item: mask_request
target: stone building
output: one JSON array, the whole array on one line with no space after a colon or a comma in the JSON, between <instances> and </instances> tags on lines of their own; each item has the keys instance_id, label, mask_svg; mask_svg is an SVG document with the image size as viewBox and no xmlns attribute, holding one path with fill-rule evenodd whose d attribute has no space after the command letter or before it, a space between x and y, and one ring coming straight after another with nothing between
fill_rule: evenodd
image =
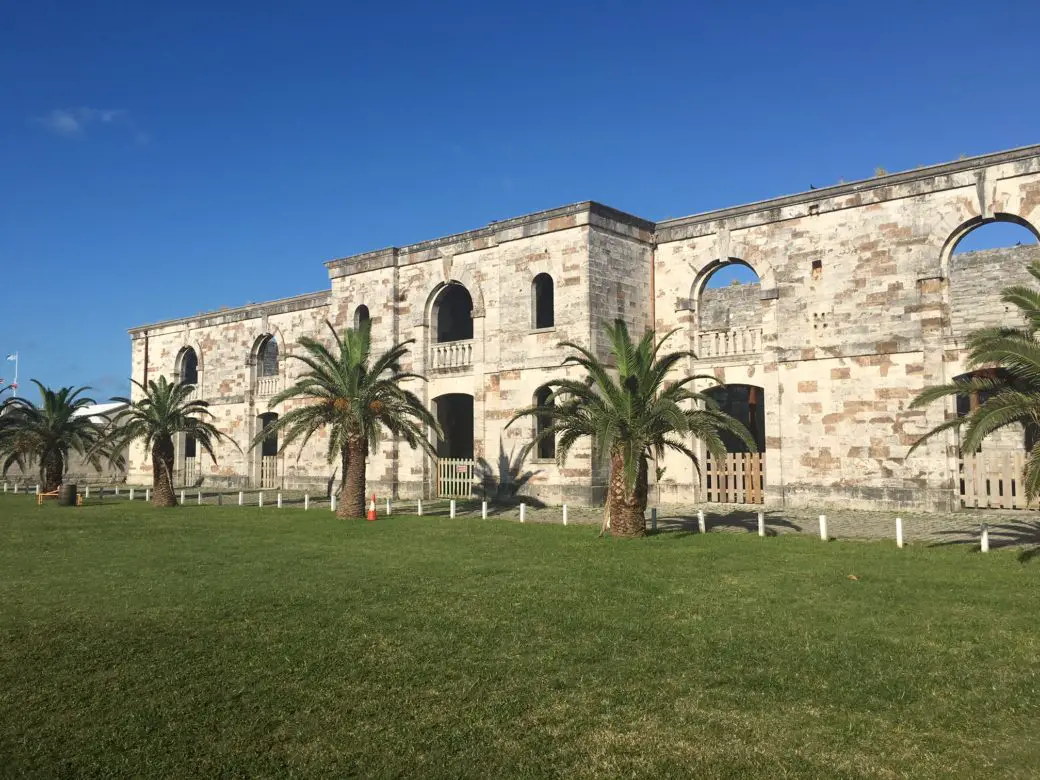
<instances>
[{"instance_id":1,"label":"stone building","mask_svg":"<svg viewBox=\"0 0 1040 780\"><path fill-rule=\"evenodd\" d=\"M531 438L533 422L504 428L515 409L531 404L539 384L561 374L559 341L572 340L605 356L603 324L621 317L633 331L677 329L672 344L695 352L683 371L717 377L716 397L754 429L761 455L735 452L731 464L706 464L701 473L678 455L654 465L660 501L732 500L803 506L949 508L959 505L962 467L954 434L905 458L909 445L956 408L908 409L918 390L965 373L964 335L979 325L1005 322L1009 314L998 293L1010 281L1024 278L1030 248L952 255L966 233L991 221L1012 221L1037 232L1040 227L1040 146L1033 146L655 223L590 201L539 212L442 238L328 261L329 290L132 328L133 377L139 381L165 374L194 381L224 429L242 449L223 447L216 465L203 461L192 442L178 442L178 467L182 481L324 490L339 476L326 461L323 441L277 455L277 441L252 451L247 444L283 408L269 408L269 398L298 375L297 341L301 335L319 336L370 318L375 350L413 338L409 369L428 378L414 387L446 428L436 460L387 440L369 462L370 486L381 495L408 497L443 493L459 480L469 486L471 462L495 472ZM602 498L607 466L585 445L558 466L548 445L522 465L533 474L525 489L547 502L595 502ZM732 288L708 288L711 273L733 263L754 270L759 283ZM132 455L131 479L146 479L151 466L139 450Z\"/></svg>"}]
</instances>

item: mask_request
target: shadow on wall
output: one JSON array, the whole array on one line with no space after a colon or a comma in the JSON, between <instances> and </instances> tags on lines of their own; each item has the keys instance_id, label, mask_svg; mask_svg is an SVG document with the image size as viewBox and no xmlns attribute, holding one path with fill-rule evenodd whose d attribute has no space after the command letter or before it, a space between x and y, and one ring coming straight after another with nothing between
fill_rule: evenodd
<instances>
[{"instance_id":1,"label":"shadow on wall","mask_svg":"<svg viewBox=\"0 0 1040 780\"><path fill-rule=\"evenodd\" d=\"M502 507L520 504L520 492L539 471L524 470L525 453L523 449L514 456L513 451L507 456L500 442L500 452L497 462L497 467L493 467L485 458L479 458L476 464L477 495L492 504ZM529 495L523 495L523 502L531 507L542 508L546 506L541 500Z\"/></svg>"}]
</instances>

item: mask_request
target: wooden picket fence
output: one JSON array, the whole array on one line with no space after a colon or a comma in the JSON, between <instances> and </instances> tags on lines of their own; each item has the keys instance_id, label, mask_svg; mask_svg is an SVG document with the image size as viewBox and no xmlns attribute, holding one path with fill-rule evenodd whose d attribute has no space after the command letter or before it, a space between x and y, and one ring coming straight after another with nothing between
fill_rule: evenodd
<instances>
[{"instance_id":1,"label":"wooden picket fence","mask_svg":"<svg viewBox=\"0 0 1040 780\"><path fill-rule=\"evenodd\" d=\"M198 476L198 460L194 457L184 457L184 463L183 474L181 484L185 486L195 486Z\"/></svg>"},{"instance_id":2,"label":"wooden picket fence","mask_svg":"<svg viewBox=\"0 0 1040 780\"><path fill-rule=\"evenodd\" d=\"M1040 509L1037 500L1027 505L1022 479L1026 456L1024 452L1001 453L995 452L982 452L960 458L959 464L959 478L961 502L962 506L968 508Z\"/></svg>"},{"instance_id":3,"label":"wooden picket fence","mask_svg":"<svg viewBox=\"0 0 1040 780\"><path fill-rule=\"evenodd\" d=\"M701 475L704 500L715 503L755 504L764 504L764 482L765 472L763 453L729 453L723 462L718 463L708 455L702 463Z\"/></svg>"},{"instance_id":4,"label":"wooden picket fence","mask_svg":"<svg viewBox=\"0 0 1040 780\"><path fill-rule=\"evenodd\" d=\"M278 487L277 464L277 456L265 456L261 458L261 482L260 486L263 488L273 488Z\"/></svg>"},{"instance_id":5,"label":"wooden picket fence","mask_svg":"<svg viewBox=\"0 0 1040 780\"><path fill-rule=\"evenodd\" d=\"M474 481L475 461L471 459L451 459L441 458L436 461L437 467L437 495L442 498L468 498L472 496L474 488Z\"/></svg>"}]
</instances>

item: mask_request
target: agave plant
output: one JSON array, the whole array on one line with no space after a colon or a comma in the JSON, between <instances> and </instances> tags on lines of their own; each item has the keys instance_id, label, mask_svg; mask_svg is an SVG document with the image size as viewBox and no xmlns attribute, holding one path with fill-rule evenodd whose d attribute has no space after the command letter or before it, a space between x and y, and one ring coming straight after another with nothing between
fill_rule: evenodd
<instances>
[{"instance_id":1,"label":"agave plant","mask_svg":"<svg viewBox=\"0 0 1040 780\"><path fill-rule=\"evenodd\" d=\"M1034 432L1040 425L1040 343L1036 340L1040 325L1040 290L1026 285L1013 285L1002 290L1001 301L1016 307L1023 323L1022 327L995 327L976 330L967 338L968 366L975 374L949 383L925 388L911 403L911 408L920 408L950 396L976 397L980 402L964 416L951 418L936 426L911 446L908 455L924 442L947 431L963 429L960 442L962 451L975 452L990 434L1014 424ZM1029 501L1040 495L1040 438L1034 437L1035 442L1028 453L1024 470L1024 491ZM1040 262L1033 262L1026 270L1040 283Z\"/></svg>"},{"instance_id":2,"label":"agave plant","mask_svg":"<svg viewBox=\"0 0 1040 780\"><path fill-rule=\"evenodd\" d=\"M661 352L672 332L658 340L653 330L646 333L638 343L633 342L625 324L619 320L606 328L615 368L599 360L588 349L567 341L559 345L574 352L562 364L579 366L587 373L583 379L552 379L537 389L551 391L544 402L518 411L507 425L525 417L549 419L527 447L531 448L547 437L557 438L556 459L562 466L574 445L583 438L591 439L595 453L609 458L610 470L604 526L609 518L612 536L642 536L645 532L649 457L662 457L667 450L678 452L698 462L689 439L700 439L714 459L721 460L727 451L721 433L730 432L754 451L755 441L743 424L718 409L713 399L689 387L696 379L715 379L693 375L667 379L689 352Z\"/></svg>"}]
</instances>

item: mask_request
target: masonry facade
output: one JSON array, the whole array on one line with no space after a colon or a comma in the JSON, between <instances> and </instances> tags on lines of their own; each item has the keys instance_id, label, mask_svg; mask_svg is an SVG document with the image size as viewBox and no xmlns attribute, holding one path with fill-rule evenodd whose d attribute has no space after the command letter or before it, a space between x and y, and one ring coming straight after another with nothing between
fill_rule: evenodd
<instances>
[{"instance_id":1,"label":"masonry facade","mask_svg":"<svg viewBox=\"0 0 1040 780\"><path fill-rule=\"evenodd\" d=\"M1040 229L1040 145L657 223L588 202L536 213L445 238L329 261L330 290L131 329L134 380L166 375L194 378L221 426L238 446L222 446L215 465L196 455L187 482L327 490L338 477L319 437L302 450L249 449L249 442L281 408L269 408L269 397L298 376L299 336L329 337L326 321L340 329L370 318L375 351L409 338L414 341L406 368L428 378L412 386L449 432L439 447L440 458L472 459L496 476L533 436L533 421L505 427L515 410L532 404L537 386L563 372L558 341L573 341L606 356L603 325L619 317L634 331L672 331L674 347L692 350L683 372L711 376L728 389L761 430L762 500L769 505L952 509L958 504L958 449L954 433L905 457L910 444L956 408L908 409L910 399L921 389L965 373L965 335L977 326L1011 322L999 291L1012 281L1024 281L1032 247L952 255L959 240L978 225L1001 220ZM524 490L547 502L592 503L602 500L607 465L585 444L560 465L544 451L522 465L532 475ZM379 495L428 496L438 491L437 460L387 440L369 461L369 483ZM706 482L691 461L672 455L653 470L660 501L702 501ZM718 266L743 264L757 272L759 284L710 290L705 283ZM131 480L151 476L145 452L131 453ZM179 463L190 461L191 442L178 442Z\"/></svg>"}]
</instances>

